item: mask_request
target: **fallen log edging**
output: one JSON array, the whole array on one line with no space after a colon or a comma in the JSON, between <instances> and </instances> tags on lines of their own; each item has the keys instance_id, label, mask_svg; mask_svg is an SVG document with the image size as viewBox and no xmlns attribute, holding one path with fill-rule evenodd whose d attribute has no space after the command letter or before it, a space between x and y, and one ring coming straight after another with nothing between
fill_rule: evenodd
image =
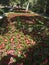
<instances>
[{"instance_id":1,"label":"fallen log edging","mask_svg":"<svg viewBox=\"0 0 49 65\"><path fill-rule=\"evenodd\" d=\"M41 21L47 26L49 26L49 19L47 19L40 15L35 13L9 13L7 16L8 20L11 21L13 21L11 20L16 18L17 17L21 17L19 18L24 17L24 20L26 17L26 21L28 17L29 18L33 17L35 20L36 23L36 19L40 20ZM32 20L32 19L31 18L31 20ZM29 21L29 20L28 19L28 21ZM32 25L32 22L31 23Z\"/></svg>"}]
</instances>

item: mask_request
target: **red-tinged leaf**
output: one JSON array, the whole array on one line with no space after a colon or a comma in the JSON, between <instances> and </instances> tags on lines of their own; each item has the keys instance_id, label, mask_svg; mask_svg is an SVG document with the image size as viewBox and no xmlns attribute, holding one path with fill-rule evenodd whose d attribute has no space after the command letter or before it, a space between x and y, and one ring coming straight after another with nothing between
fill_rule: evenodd
<instances>
[{"instance_id":1,"label":"red-tinged leaf","mask_svg":"<svg viewBox=\"0 0 49 65\"><path fill-rule=\"evenodd\" d=\"M14 50L11 50L7 51L7 55L8 54L14 55Z\"/></svg>"},{"instance_id":2,"label":"red-tinged leaf","mask_svg":"<svg viewBox=\"0 0 49 65\"><path fill-rule=\"evenodd\" d=\"M0 45L0 49L4 48L5 46L4 42L3 44Z\"/></svg>"},{"instance_id":3,"label":"red-tinged leaf","mask_svg":"<svg viewBox=\"0 0 49 65\"><path fill-rule=\"evenodd\" d=\"M4 42L8 42L8 41L5 37Z\"/></svg>"}]
</instances>

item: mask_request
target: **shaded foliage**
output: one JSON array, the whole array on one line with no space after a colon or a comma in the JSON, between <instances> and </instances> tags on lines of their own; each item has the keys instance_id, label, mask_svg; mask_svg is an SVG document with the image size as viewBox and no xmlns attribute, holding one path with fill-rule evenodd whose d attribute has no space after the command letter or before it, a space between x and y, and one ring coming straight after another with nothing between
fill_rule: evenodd
<instances>
[{"instance_id":1,"label":"shaded foliage","mask_svg":"<svg viewBox=\"0 0 49 65\"><path fill-rule=\"evenodd\" d=\"M9 5L10 0L0 0L0 4L5 5Z\"/></svg>"}]
</instances>

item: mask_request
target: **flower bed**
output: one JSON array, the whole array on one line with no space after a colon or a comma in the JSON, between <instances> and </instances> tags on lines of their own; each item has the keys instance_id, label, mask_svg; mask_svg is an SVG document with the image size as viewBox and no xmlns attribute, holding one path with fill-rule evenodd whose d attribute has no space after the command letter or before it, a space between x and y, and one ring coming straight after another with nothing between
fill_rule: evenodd
<instances>
[{"instance_id":1,"label":"flower bed","mask_svg":"<svg viewBox=\"0 0 49 65\"><path fill-rule=\"evenodd\" d=\"M49 65L49 61L48 63L49 59L48 56L49 58L49 27L46 25L45 27L45 23L40 20L35 18L36 17L32 17L31 20L29 16L29 18L27 17L28 18L24 17L16 17L16 21L12 20L14 21L11 21L11 23L8 27L9 30L7 31L9 32L3 35L4 36L0 35L0 64L3 65ZM29 25L27 21L33 21L33 22L31 25L29 22Z\"/></svg>"}]
</instances>

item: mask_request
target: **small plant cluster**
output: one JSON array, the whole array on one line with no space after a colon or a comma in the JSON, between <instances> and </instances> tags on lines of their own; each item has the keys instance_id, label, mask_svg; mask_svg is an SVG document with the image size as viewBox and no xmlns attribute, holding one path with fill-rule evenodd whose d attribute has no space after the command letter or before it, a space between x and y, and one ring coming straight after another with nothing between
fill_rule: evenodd
<instances>
[{"instance_id":1,"label":"small plant cluster","mask_svg":"<svg viewBox=\"0 0 49 65\"><path fill-rule=\"evenodd\" d=\"M25 35L21 32L15 32L14 34L10 34L10 33L3 36L0 36L0 59L1 61L2 57L7 56L9 54L13 55L17 55L19 57L20 56L21 58L22 50L24 49L32 46L33 44L33 46L37 43L33 40L32 39L30 36L26 35Z\"/></svg>"}]
</instances>

